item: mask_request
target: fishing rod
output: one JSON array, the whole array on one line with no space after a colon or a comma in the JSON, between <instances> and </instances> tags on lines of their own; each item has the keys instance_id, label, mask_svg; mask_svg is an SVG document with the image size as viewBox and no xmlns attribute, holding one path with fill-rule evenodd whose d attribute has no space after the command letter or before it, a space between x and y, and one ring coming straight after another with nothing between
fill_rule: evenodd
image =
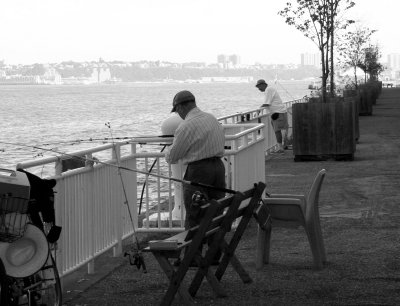
<instances>
[{"instance_id":1,"label":"fishing rod","mask_svg":"<svg viewBox=\"0 0 400 306\"><path fill-rule=\"evenodd\" d=\"M287 90L284 86L283 88L283 86L280 82L276 81L276 84L277 82L279 86L290 96L292 100L296 100Z\"/></svg>"},{"instance_id":2,"label":"fishing rod","mask_svg":"<svg viewBox=\"0 0 400 306\"><path fill-rule=\"evenodd\" d=\"M143 199L146 183L146 181L145 180L142 188L140 200L139 207L139 216L141 213L141 211ZM149 174L151 172L157 161L157 159L155 159L152 164L149 170ZM167 146L168 145L164 145L160 152L161 154Z\"/></svg>"},{"instance_id":3,"label":"fishing rod","mask_svg":"<svg viewBox=\"0 0 400 306\"><path fill-rule=\"evenodd\" d=\"M274 79L274 84L278 84L290 97L291 99L295 100L295 98L289 93L285 87L283 87L283 85L279 82L277 78L277 73ZM267 73L271 76L269 77L272 77L271 73Z\"/></svg>"},{"instance_id":4,"label":"fishing rod","mask_svg":"<svg viewBox=\"0 0 400 306\"><path fill-rule=\"evenodd\" d=\"M47 146L47 145L64 144L69 144L83 142L108 142L112 143L116 140L131 140L143 138L170 138L175 136L173 135L151 135L147 136L130 136L110 138L106 137L102 138L92 138L92 137L84 139L78 139L67 141L55 142L51 142L40 144Z\"/></svg>"},{"instance_id":5,"label":"fishing rod","mask_svg":"<svg viewBox=\"0 0 400 306\"><path fill-rule=\"evenodd\" d=\"M182 183L194 186L221 191L232 194L238 193L234 190L226 188L218 187L206 184L190 181L162 175L136 169L134 169L101 161L96 159L86 157L72 154L60 151L53 149L49 149L37 146L21 144L19 143L15 143L0 141L0 143L5 144L24 147L32 148L40 150L47 152L50 152L71 157L85 161L89 161L95 163L102 164L111 167L118 168L122 170L134 172L159 178Z\"/></svg>"},{"instance_id":6,"label":"fishing rod","mask_svg":"<svg viewBox=\"0 0 400 306\"><path fill-rule=\"evenodd\" d=\"M143 255L142 255L139 241L137 235L130 208L123 178L121 172L119 155L117 151L112 133L111 126L110 122L104 123L109 129L112 141L112 143L116 159L116 162L118 166L118 174L120 178L121 183L125 200L125 204L127 205L129 215L133 230L133 233L137 248L130 252L125 252L124 256L129 256L129 260L131 265L135 265L139 270L142 265L143 269L143 273L147 273L147 271Z\"/></svg>"}]
</instances>

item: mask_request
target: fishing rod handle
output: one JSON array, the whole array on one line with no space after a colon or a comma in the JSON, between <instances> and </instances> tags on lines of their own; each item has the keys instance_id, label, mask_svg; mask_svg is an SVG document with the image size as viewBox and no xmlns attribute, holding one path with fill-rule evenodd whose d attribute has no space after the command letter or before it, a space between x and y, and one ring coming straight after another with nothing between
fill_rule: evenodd
<instances>
[{"instance_id":1,"label":"fishing rod handle","mask_svg":"<svg viewBox=\"0 0 400 306\"><path fill-rule=\"evenodd\" d=\"M237 192L234 190L221 187L218 187L206 184L195 182L189 181L185 181L185 183L195 186L201 187L205 188L210 189L221 191L232 194L236 194Z\"/></svg>"}]
</instances>

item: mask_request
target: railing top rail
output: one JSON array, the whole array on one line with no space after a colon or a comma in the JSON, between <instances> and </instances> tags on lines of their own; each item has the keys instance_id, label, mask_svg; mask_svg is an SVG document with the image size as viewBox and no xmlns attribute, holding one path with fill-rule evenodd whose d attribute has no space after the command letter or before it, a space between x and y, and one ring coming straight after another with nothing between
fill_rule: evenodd
<instances>
[{"instance_id":1,"label":"railing top rail","mask_svg":"<svg viewBox=\"0 0 400 306\"><path fill-rule=\"evenodd\" d=\"M255 118L267 116L270 113L265 112L266 108L264 107L261 107L253 109L246 111L240 112L233 114L220 117L218 117L219 122L220 121L223 121L228 119L231 118L245 115L250 114L255 114L255 116L253 116L253 120ZM282 102L284 103L284 104L289 106L295 103L298 103L305 102L304 96L303 98L296 99Z\"/></svg>"},{"instance_id":2,"label":"railing top rail","mask_svg":"<svg viewBox=\"0 0 400 306\"><path fill-rule=\"evenodd\" d=\"M43 148L44 151L52 152L59 155L55 156L47 157L37 159L25 162L18 163L17 168L19 167L24 168L28 168L42 165L56 162L60 160L69 158L74 157L81 157L91 153L100 152L112 148L114 144L106 144L87 149L77 151L69 152L62 152L57 150L49 149L48 150ZM36 147L40 150L42 148ZM127 142L120 142L123 143Z\"/></svg>"},{"instance_id":3,"label":"railing top rail","mask_svg":"<svg viewBox=\"0 0 400 306\"><path fill-rule=\"evenodd\" d=\"M104 144L93 148L70 152L63 152L50 149L44 151L46 151L55 153L57 156L46 157L28 161L19 163L18 162L17 167L24 168L29 168L57 162L61 160L76 157L82 157L86 155L111 149L113 148L113 144ZM265 125L261 123L244 123L239 126L236 124L222 124L224 129L235 128L239 127L244 129L236 133L226 135L226 140L232 140L240 138L247 134L253 133L253 132L261 129ZM164 137L157 136L153 137L147 137L133 138L129 140L119 141L115 141L114 144L119 147L125 146L133 144L156 143L164 144L166 145L172 143L174 137ZM163 156L163 153L157 155ZM147 155L151 156L147 152L146 156ZM141 153L136 153L139 155Z\"/></svg>"},{"instance_id":4,"label":"railing top rail","mask_svg":"<svg viewBox=\"0 0 400 306\"><path fill-rule=\"evenodd\" d=\"M249 129L243 130L248 133L249 133L253 131L255 129L259 129L264 125L261 123L242 123L239 125L235 123L230 123L228 124L222 124L222 126L224 129L231 128L243 127L247 127Z\"/></svg>"},{"instance_id":5,"label":"railing top rail","mask_svg":"<svg viewBox=\"0 0 400 306\"><path fill-rule=\"evenodd\" d=\"M139 143L137 144L144 143L171 143L174 137L172 134L171 136L167 137L166 136L160 137L162 136L148 137L135 137L127 141L127 142L132 143Z\"/></svg>"},{"instance_id":6,"label":"railing top rail","mask_svg":"<svg viewBox=\"0 0 400 306\"><path fill-rule=\"evenodd\" d=\"M257 124L253 124L250 123L246 124L240 124L240 126L247 126L251 128L242 131L238 133L231 135L227 135L225 136L226 140L230 140L237 139L245 135L261 129L265 126L264 125L263 123ZM238 127L238 125L236 124L232 124L229 126L234 127Z\"/></svg>"},{"instance_id":7,"label":"railing top rail","mask_svg":"<svg viewBox=\"0 0 400 306\"><path fill-rule=\"evenodd\" d=\"M258 112L262 111L263 108L256 108L258 109L254 109L247 111L239 112L234 114L222 116L223 117L217 117L218 121L222 121L226 119L232 118L232 117L245 115L251 113Z\"/></svg>"}]
</instances>

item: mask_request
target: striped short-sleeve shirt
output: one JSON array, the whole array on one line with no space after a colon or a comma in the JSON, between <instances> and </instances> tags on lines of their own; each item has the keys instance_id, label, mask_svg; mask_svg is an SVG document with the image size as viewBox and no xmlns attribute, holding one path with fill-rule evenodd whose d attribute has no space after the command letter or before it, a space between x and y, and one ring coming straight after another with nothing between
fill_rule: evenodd
<instances>
[{"instance_id":1,"label":"striped short-sleeve shirt","mask_svg":"<svg viewBox=\"0 0 400 306\"><path fill-rule=\"evenodd\" d=\"M168 149L165 156L167 163L174 164L181 160L185 164L207 158L214 157L222 157L224 153L224 148L225 138L223 128L216 118L211 114L202 111L196 107L189 112L184 120L175 131L173 144Z\"/></svg>"}]
</instances>

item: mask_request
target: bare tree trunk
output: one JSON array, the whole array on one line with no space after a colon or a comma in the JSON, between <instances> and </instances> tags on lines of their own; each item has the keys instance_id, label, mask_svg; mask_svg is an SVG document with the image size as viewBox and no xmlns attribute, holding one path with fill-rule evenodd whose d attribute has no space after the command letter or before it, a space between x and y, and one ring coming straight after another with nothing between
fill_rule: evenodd
<instances>
[{"instance_id":1,"label":"bare tree trunk","mask_svg":"<svg viewBox=\"0 0 400 306\"><path fill-rule=\"evenodd\" d=\"M355 82L355 87L357 90L358 87L357 77L357 73L356 69L357 71L357 66L354 66L354 70Z\"/></svg>"},{"instance_id":2,"label":"bare tree trunk","mask_svg":"<svg viewBox=\"0 0 400 306\"><path fill-rule=\"evenodd\" d=\"M321 87L322 95L322 102L325 103L326 101L326 83L327 77L325 57L324 47L322 46L320 50L321 52L321 56L322 74L322 89Z\"/></svg>"},{"instance_id":3,"label":"bare tree trunk","mask_svg":"<svg viewBox=\"0 0 400 306\"><path fill-rule=\"evenodd\" d=\"M332 0L331 2L330 21L330 27L331 31L330 32L331 37L330 56L330 62L331 60L330 67L331 67L330 72L331 77L330 82L330 94L332 98L334 95L334 12L333 14L334 6L333 8L334 4Z\"/></svg>"},{"instance_id":4,"label":"bare tree trunk","mask_svg":"<svg viewBox=\"0 0 400 306\"><path fill-rule=\"evenodd\" d=\"M325 73L324 78L325 86L323 87L325 94L325 98L324 102L327 102L327 99L326 99L328 91L327 90L328 78L330 74L329 59L329 37L327 37L327 42L325 46L324 54L325 68Z\"/></svg>"}]
</instances>

